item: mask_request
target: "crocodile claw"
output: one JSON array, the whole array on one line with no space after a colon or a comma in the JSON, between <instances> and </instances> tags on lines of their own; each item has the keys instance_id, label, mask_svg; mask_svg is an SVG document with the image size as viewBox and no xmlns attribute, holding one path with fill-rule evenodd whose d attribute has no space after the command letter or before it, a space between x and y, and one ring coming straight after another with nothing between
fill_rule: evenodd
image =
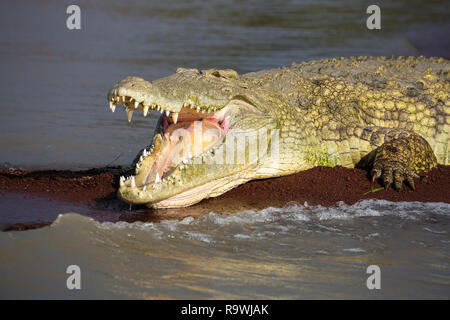
<instances>
[{"instance_id":1,"label":"crocodile claw","mask_svg":"<svg viewBox=\"0 0 450 320\"><path fill-rule=\"evenodd\" d=\"M405 181L409 187L413 190L415 190L415 187L413 178L418 178L419 176L415 173L406 165L400 162L396 161L376 161L373 168L371 172L372 176L372 182L381 177L383 187L387 190L392 186L396 190L401 192L403 184Z\"/></svg>"}]
</instances>

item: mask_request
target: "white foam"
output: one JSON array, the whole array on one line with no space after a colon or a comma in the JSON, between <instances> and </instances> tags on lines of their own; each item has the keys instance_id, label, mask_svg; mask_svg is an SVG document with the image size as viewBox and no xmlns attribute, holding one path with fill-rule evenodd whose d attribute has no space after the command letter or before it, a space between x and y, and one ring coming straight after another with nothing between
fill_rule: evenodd
<instances>
[{"instance_id":1,"label":"white foam","mask_svg":"<svg viewBox=\"0 0 450 320\"><path fill-rule=\"evenodd\" d=\"M213 243L214 241L208 236L204 234L193 232L187 232L186 230L185 234L190 238L193 239L207 243Z\"/></svg>"},{"instance_id":2,"label":"white foam","mask_svg":"<svg viewBox=\"0 0 450 320\"><path fill-rule=\"evenodd\" d=\"M292 202L281 208L268 207L262 210L248 210L233 214L220 214L212 212L197 219L190 217L185 218L181 221L177 220L165 220L159 223L137 222L130 223L124 222L118 222L114 223L108 222L101 223L100 227L106 229L114 229L134 228L142 230L161 232L176 232L180 229L205 228L230 226L247 226L249 227L263 225L271 226L279 230L279 232L286 232L293 226L307 222L321 221L340 220L368 217L394 216L404 219L415 220L425 215L433 214L450 216L450 204L444 203L398 202L393 202L382 200L371 199L360 201L352 205L347 205L341 202L333 207L327 207L319 205L313 206ZM318 224L322 228L335 232L341 231L339 229ZM58 217L57 221L60 221L62 217ZM234 235L243 234L239 232Z\"/></svg>"},{"instance_id":3,"label":"white foam","mask_svg":"<svg viewBox=\"0 0 450 320\"><path fill-rule=\"evenodd\" d=\"M361 248L345 248L347 249L343 249L343 251L355 253L361 253L366 252L366 250Z\"/></svg>"},{"instance_id":4,"label":"white foam","mask_svg":"<svg viewBox=\"0 0 450 320\"><path fill-rule=\"evenodd\" d=\"M448 232L444 230L437 231L439 230L435 230L425 227L424 230L425 230L432 233L437 234L445 234Z\"/></svg>"},{"instance_id":5,"label":"white foam","mask_svg":"<svg viewBox=\"0 0 450 320\"><path fill-rule=\"evenodd\" d=\"M251 239L252 237L253 236L242 234L235 234L233 237L237 239Z\"/></svg>"}]
</instances>

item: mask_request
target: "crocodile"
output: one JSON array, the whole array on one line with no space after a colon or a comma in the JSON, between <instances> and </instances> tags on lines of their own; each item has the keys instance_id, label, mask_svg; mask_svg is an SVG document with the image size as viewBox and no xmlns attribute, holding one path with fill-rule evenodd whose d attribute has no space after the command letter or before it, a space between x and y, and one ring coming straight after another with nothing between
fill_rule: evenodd
<instances>
[{"instance_id":1,"label":"crocodile","mask_svg":"<svg viewBox=\"0 0 450 320\"><path fill-rule=\"evenodd\" d=\"M210 197L216 197L247 181L288 175L317 166L330 166L359 167L368 169L371 183L377 180L387 189L391 188L401 192L403 184L415 190L414 178L441 164L449 163L450 100L450 61L443 58L422 57L361 57L335 58L296 63L291 66L241 74L231 69L220 70L214 69L203 70L180 68L172 75L149 82L139 77L125 77L108 92L108 100L113 113L117 105L123 105L130 122L134 111L141 110L145 117L153 110L161 112L151 144L140 151L132 164L135 175L121 177L117 197L130 204L143 204L152 208L171 208L188 206Z\"/></svg>"}]
</instances>

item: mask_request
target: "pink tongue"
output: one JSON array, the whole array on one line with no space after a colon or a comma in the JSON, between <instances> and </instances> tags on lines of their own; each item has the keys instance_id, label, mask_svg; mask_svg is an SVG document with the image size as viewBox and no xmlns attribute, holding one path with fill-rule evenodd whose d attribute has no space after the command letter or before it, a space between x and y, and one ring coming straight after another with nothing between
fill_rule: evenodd
<instances>
[{"instance_id":1,"label":"pink tongue","mask_svg":"<svg viewBox=\"0 0 450 320\"><path fill-rule=\"evenodd\" d=\"M160 180L168 170L177 166L182 160L197 156L208 150L221 141L224 135L223 129L214 121L204 119L200 121L181 121L176 124L172 124L166 128L164 135L164 146L153 163L151 172L146 179L146 183L154 183L157 173Z\"/></svg>"},{"instance_id":2,"label":"pink tongue","mask_svg":"<svg viewBox=\"0 0 450 320\"><path fill-rule=\"evenodd\" d=\"M163 152L164 152L164 170L177 165L182 161L183 157L187 159L190 157L194 157L199 155L209 149L218 142L222 138L223 132L221 128L214 122L206 120L201 121L185 122L180 122L169 126L165 134L165 138L170 142Z\"/></svg>"},{"instance_id":3,"label":"pink tongue","mask_svg":"<svg viewBox=\"0 0 450 320\"><path fill-rule=\"evenodd\" d=\"M170 125L164 135L165 145L155 161L151 170L152 173L147 177L147 183L154 183L157 172L160 180L166 172L175 167L185 158L186 159L200 155L221 141L223 134L223 130L214 122L203 119L202 121L185 122L185 121Z\"/></svg>"}]
</instances>

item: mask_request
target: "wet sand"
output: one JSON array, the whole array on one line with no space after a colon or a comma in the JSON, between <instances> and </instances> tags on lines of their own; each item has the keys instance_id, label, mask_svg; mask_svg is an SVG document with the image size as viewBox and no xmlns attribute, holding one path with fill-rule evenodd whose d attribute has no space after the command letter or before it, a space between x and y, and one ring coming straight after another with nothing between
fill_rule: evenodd
<instances>
[{"instance_id":1,"label":"wet sand","mask_svg":"<svg viewBox=\"0 0 450 320\"><path fill-rule=\"evenodd\" d=\"M358 169L319 167L284 177L252 181L236 188L216 198L205 199L198 204L186 208L172 209L150 209L143 206L130 206L117 199L116 192L120 175L126 171L120 167L97 168L84 171L40 171L0 170L0 207L2 215L9 214L2 217L1 229L5 231L10 230L24 230L38 228L52 224L58 214L72 211L91 217L99 221L156 222L168 219L182 219L188 216L198 217L212 211L218 213L233 213L248 209L262 209L270 206L281 207L292 201L314 205L332 206L341 201L347 204L353 204L359 200L372 198L393 201L450 202L450 166L441 165L415 181L416 191L412 191L405 186L402 191L384 190L366 194L371 189L379 188L380 184L376 181L371 188L367 171Z\"/></svg>"}]
</instances>

